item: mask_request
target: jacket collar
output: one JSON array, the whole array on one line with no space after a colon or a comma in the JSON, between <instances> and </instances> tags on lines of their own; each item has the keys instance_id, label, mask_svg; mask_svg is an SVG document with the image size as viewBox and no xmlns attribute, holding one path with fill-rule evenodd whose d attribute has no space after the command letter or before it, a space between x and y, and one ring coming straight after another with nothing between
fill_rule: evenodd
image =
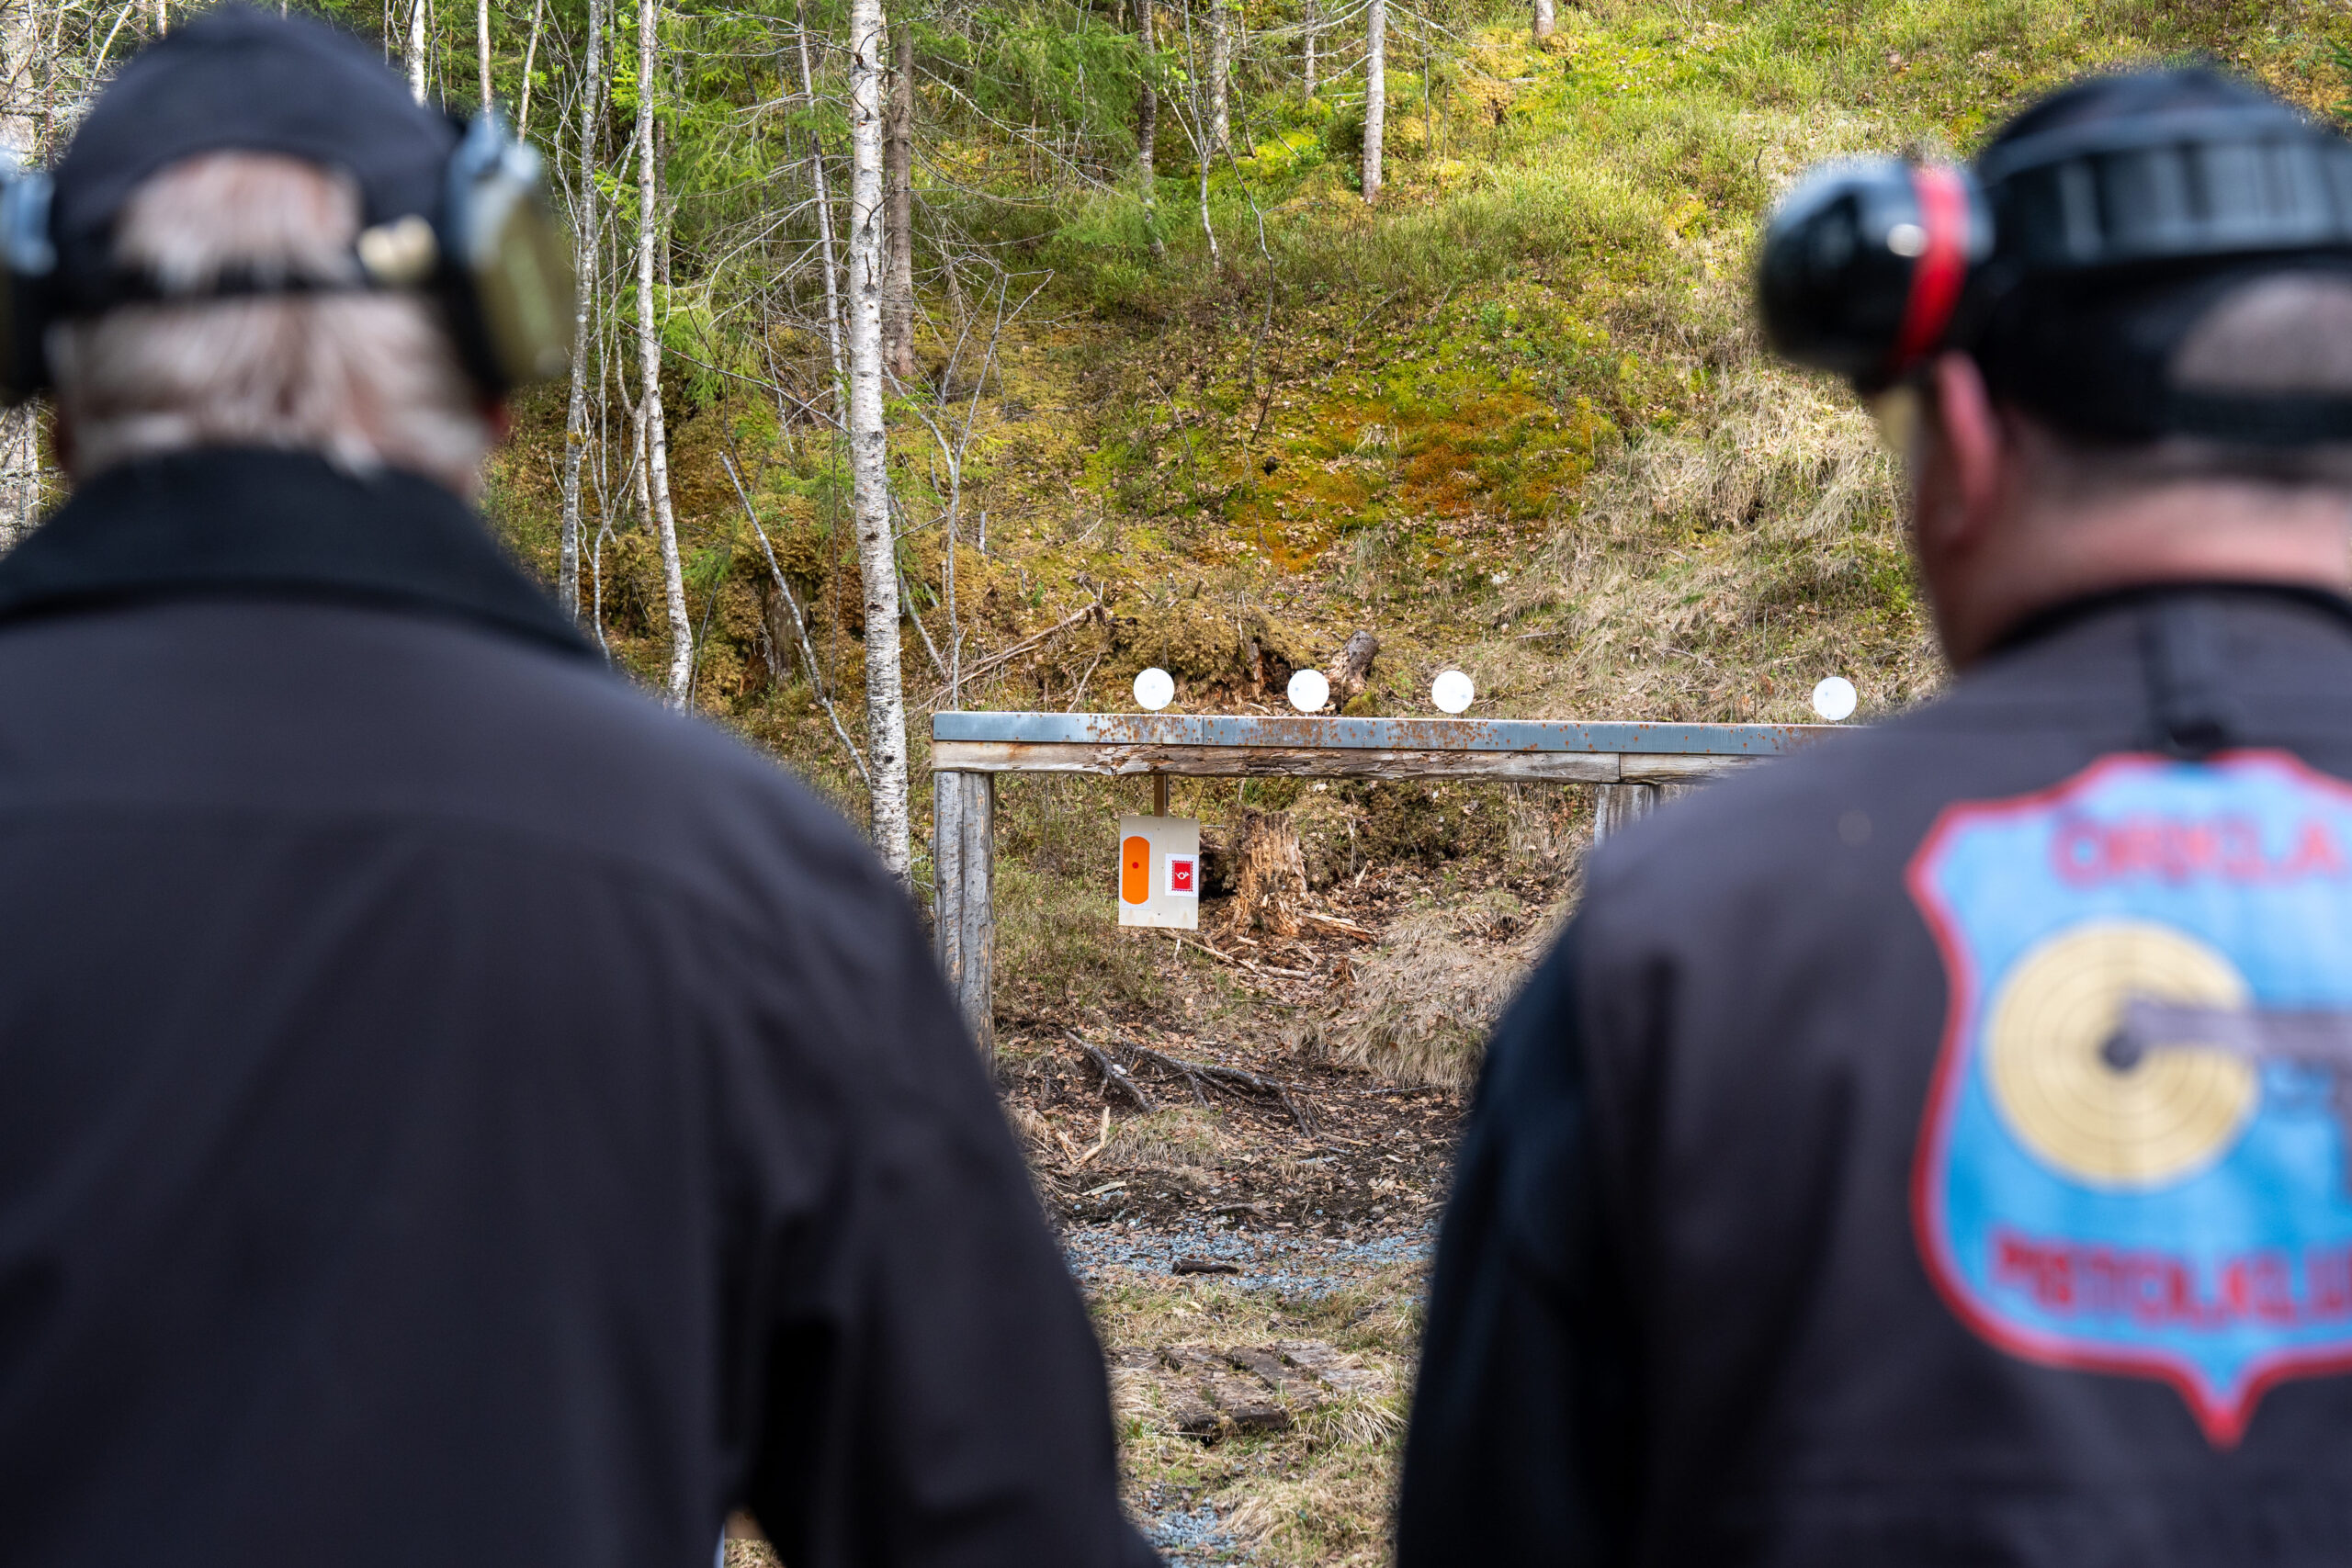
<instances>
[{"instance_id":1,"label":"jacket collar","mask_svg":"<svg viewBox=\"0 0 2352 1568\"><path fill-rule=\"evenodd\" d=\"M0 560L0 626L28 618L138 601L189 597L267 597L340 601L472 621L571 654L598 657L552 602L494 543L475 513L454 494L421 476L390 469L356 478L313 454L212 448L136 461L105 470L79 488L62 508Z\"/></svg>"},{"instance_id":2,"label":"jacket collar","mask_svg":"<svg viewBox=\"0 0 2352 1568\"><path fill-rule=\"evenodd\" d=\"M2324 612L2347 631L2352 631L2352 598L2310 585L2236 581L2179 581L2127 586L2080 595L2032 612L2002 634L1985 651L1984 660L2002 657L2045 639L2064 629L2116 611L2183 596L2236 599L2256 604L2298 605Z\"/></svg>"}]
</instances>

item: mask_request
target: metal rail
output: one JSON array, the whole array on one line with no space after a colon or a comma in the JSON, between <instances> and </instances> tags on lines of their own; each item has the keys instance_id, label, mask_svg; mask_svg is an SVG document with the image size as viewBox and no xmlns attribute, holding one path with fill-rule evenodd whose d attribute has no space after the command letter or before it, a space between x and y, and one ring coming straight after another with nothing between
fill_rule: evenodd
<instances>
[{"instance_id":1,"label":"metal rail","mask_svg":"<svg viewBox=\"0 0 2352 1568\"><path fill-rule=\"evenodd\" d=\"M994 779L1001 773L1045 772L1135 775L1447 778L1592 783L1600 785L1595 833L1601 836L1639 817L1668 795L1754 761L1792 751L1837 731L1838 726L1585 721L956 711L933 715L934 854L938 955L967 1024L985 1049L992 1050Z\"/></svg>"},{"instance_id":2,"label":"metal rail","mask_svg":"<svg viewBox=\"0 0 2352 1568\"><path fill-rule=\"evenodd\" d=\"M1435 750L1476 752L1647 753L1755 757L1784 753L1838 729L1838 726L1535 720L953 711L933 716L933 741L1024 744L1080 744L1121 747L1255 747Z\"/></svg>"}]
</instances>

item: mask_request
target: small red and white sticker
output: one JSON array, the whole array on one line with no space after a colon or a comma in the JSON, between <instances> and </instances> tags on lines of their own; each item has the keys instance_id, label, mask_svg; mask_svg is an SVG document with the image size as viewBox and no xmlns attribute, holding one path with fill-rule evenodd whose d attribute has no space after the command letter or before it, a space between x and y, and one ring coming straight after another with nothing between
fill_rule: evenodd
<instances>
[{"instance_id":1,"label":"small red and white sticker","mask_svg":"<svg viewBox=\"0 0 2352 1568\"><path fill-rule=\"evenodd\" d=\"M1171 854L1166 857L1168 872L1167 894L1173 897L1198 897L1197 875L1197 856L1185 854Z\"/></svg>"}]
</instances>

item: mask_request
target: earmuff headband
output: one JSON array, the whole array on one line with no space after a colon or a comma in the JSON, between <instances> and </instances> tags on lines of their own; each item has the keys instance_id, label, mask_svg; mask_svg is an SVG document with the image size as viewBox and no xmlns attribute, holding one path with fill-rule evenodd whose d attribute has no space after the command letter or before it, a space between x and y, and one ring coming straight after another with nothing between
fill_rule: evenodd
<instances>
[{"instance_id":1,"label":"earmuff headband","mask_svg":"<svg viewBox=\"0 0 2352 1568\"><path fill-rule=\"evenodd\" d=\"M59 248L51 237L53 178L45 171L0 167L0 399L20 402L50 384L43 346L48 324L68 315L88 316L119 305L376 292L438 294L467 368L487 394L500 397L514 387L561 376L569 367L573 301L569 254L547 206L539 160L491 110L471 122L449 160L440 213L400 217L364 231L355 243L348 277L324 278L252 268L232 270L197 289L164 288L157 279L132 270L62 285Z\"/></svg>"},{"instance_id":2,"label":"earmuff headband","mask_svg":"<svg viewBox=\"0 0 2352 1568\"><path fill-rule=\"evenodd\" d=\"M1967 185L1960 171L1939 164L1918 164L1911 171L1919 213L1917 249L1890 373L1895 378L1907 373L1939 345L1952 319L1966 285L1971 246L1972 204Z\"/></svg>"}]
</instances>

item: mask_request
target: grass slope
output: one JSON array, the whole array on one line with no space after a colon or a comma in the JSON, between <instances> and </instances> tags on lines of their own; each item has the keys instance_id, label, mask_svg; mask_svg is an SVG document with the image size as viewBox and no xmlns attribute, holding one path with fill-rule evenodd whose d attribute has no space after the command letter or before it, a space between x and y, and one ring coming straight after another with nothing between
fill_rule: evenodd
<instances>
[{"instance_id":1,"label":"grass slope","mask_svg":"<svg viewBox=\"0 0 2352 1568\"><path fill-rule=\"evenodd\" d=\"M2352 23L2325 5L2138 0L1589 0L1543 51L1503 17L1430 60L1398 50L1387 198L1368 211L1349 187L1350 89L1251 107L1248 152L1210 181L1222 265L1211 266L1184 171L1167 170L1156 215L1127 193L1102 193L1007 243L1023 265L1054 274L976 387L967 360L952 408L976 410L951 622L932 436L903 417L893 452L916 531L905 549L923 630L972 666L1102 599L1103 612L985 670L962 693L966 706L1127 707L1127 682L1146 663L1170 668L1188 708L1272 705L1289 667L1326 661L1360 626L1384 641L1366 711L1424 713L1429 676L1453 663L1478 678L1481 715L1797 720L1819 675L1852 677L1869 716L1922 699L1941 679L1904 550L1892 467L1842 392L1760 355L1743 299L1756 222L1778 188L1815 158L1908 145L1964 152L2024 100L2081 71L2207 53L2324 109L2352 89L2328 61ZM852 726L860 711L857 607L836 457L734 383L681 381L674 466L696 615L710 615L696 705L788 759L854 811L855 784L782 638L764 562L718 462L739 454ZM1040 1022L1167 1008L1186 1026L1242 1037L1299 1027L1200 961L1111 932L1102 886L1116 810L1141 808L1141 784L1027 779L1003 791L1001 994L1008 1016ZM1395 1433L1194 1445L1130 1402L1122 1413L1137 1484L1211 1497L1271 1564L1379 1562ZM1411 863L1432 903L1457 893L1453 866L1524 853L1532 807L1519 793L1180 782L1176 807L1213 819L1240 806L1295 806L1350 858ZM1109 1343L1332 1336L1402 1371L1414 1326L1403 1278L1340 1302L1291 1304L1136 1277L1097 1303ZM498 476L493 508L520 551L552 573L559 404L533 404ZM647 673L664 662L651 544L626 527L605 547L605 621L618 658ZM943 682L909 637L922 823L922 705Z\"/></svg>"}]
</instances>

